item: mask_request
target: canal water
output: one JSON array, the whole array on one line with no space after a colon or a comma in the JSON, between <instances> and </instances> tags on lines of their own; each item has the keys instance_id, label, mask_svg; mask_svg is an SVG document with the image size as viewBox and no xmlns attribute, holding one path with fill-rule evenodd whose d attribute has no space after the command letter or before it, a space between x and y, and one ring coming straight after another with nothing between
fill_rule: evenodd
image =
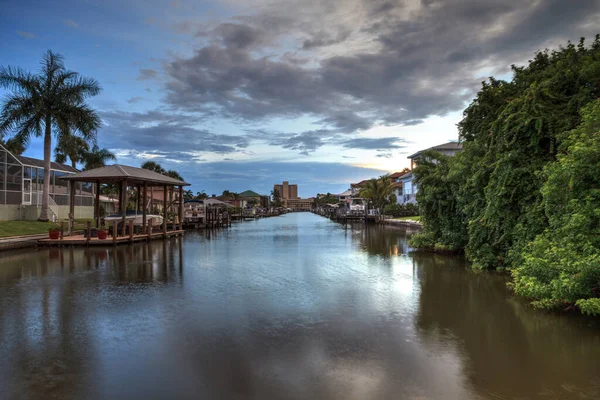
<instances>
[{"instance_id":1,"label":"canal water","mask_svg":"<svg viewBox=\"0 0 600 400\"><path fill-rule=\"evenodd\" d=\"M461 257L409 253L406 231L378 226L344 226L312 214L299 213L233 225L231 229L215 232L186 232L186 237L122 247L45 249L0 254L0 399L337 399L600 399L600 327L597 319L535 311L507 291L503 275L472 271Z\"/></svg>"}]
</instances>

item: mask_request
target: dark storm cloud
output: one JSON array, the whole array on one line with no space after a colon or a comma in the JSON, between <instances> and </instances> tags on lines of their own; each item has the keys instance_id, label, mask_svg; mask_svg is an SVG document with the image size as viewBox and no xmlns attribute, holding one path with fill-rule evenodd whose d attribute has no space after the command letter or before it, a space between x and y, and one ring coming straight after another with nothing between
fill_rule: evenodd
<instances>
[{"instance_id":1,"label":"dark storm cloud","mask_svg":"<svg viewBox=\"0 0 600 400\"><path fill-rule=\"evenodd\" d=\"M151 152L155 149L160 149L160 156L173 156L181 160L196 159L198 152L208 153L227 154L242 151L250 144L246 137L231 135L217 134L204 129L199 129L194 126L199 122L199 117L155 111L150 111L143 113L115 112L104 112L100 114L105 123L103 128L102 141L103 146L115 149L135 149L135 152Z\"/></svg>"},{"instance_id":2,"label":"dark storm cloud","mask_svg":"<svg viewBox=\"0 0 600 400\"><path fill-rule=\"evenodd\" d=\"M410 2L344 0L336 3L306 1L296 7L273 4L258 15L235 18L235 23L221 25L209 32L212 40L196 49L193 55L174 59L165 66L168 78L167 102L185 111L217 112L224 116L249 120L276 117L312 116L321 121L326 129L339 129L348 132L366 129L377 123L390 124L415 124L428 117L462 109L473 96L485 74L506 71L509 64L527 61L536 50L596 34L599 0L581 0L576 3L562 0L535 1L531 0L434 1ZM319 136L302 133L286 140L288 148L310 151L319 146ZM292 16L287 25L268 25L266 21L284 21L283 15ZM319 52L332 46L342 46L343 51ZM310 62L299 62L302 56L310 58ZM285 41L284 49L274 45ZM288 57L291 51L299 57Z\"/></svg>"}]
</instances>

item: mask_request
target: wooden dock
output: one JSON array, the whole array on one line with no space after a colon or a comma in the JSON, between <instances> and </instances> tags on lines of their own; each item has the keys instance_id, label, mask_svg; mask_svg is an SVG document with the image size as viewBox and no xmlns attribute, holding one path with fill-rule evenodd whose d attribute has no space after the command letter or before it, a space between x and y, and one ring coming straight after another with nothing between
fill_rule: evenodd
<instances>
[{"instance_id":1,"label":"wooden dock","mask_svg":"<svg viewBox=\"0 0 600 400\"><path fill-rule=\"evenodd\" d=\"M180 236L184 234L184 230L171 230L166 232L156 232L145 234L132 234L128 236L119 236L115 237L110 235L105 239L101 240L96 237L89 238L83 235L79 235L65 236L61 239L48 239L50 238L39 239L37 243L41 246L89 246L94 245L107 246L159 239L175 236Z\"/></svg>"}]
</instances>

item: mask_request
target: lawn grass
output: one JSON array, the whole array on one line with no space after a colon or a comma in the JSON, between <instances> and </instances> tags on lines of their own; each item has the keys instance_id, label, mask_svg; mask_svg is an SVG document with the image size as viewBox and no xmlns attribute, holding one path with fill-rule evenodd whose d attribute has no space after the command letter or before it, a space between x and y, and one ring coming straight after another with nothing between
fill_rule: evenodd
<instances>
[{"instance_id":1,"label":"lawn grass","mask_svg":"<svg viewBox=\"0 0 600 400\"><path fill-rule=\"evenodd\" d=\"M405 217L401 217L393 218L395 220L409 221L413 221L420 222L420 216L409 216Z\"/></svg>"},{"instance_id":2,"label":"lawn grass","mask_svg":"<svg viewBox=\"0 0 600 400\"><path fill-rule=\"evenodd\" d=\"M50 228L60 228L60 223L33 221L0 221L0 238L4 237L40 234L47 233ZM86 228L86 224L89 219L75 219L74 229L78 230ZM67 225L65 222L65 230Z\"/></svg>"}]
</instances>

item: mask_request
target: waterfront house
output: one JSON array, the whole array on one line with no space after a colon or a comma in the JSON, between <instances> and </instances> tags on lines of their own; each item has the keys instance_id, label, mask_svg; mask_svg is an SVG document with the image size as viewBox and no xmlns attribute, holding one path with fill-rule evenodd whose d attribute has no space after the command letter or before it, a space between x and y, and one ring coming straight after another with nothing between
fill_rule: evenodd
<instances>
[{"instance_id":1,"label":"waterfront house","mask_svg":"<svg viewBox=\"0 0 600 400\"><path fill-rule=\"evenodd\" d=\"M44 177L44 161L28 157L14 155L0 144L0 221L19 220L37 220L41 212L43 183ZM80 172L68 165L52 162L50 172L50 193L48 214L51 220L66 219L69 213L69 184L62 177ZM78 182L75 186L75 218L94 218L94 189L92 183Z\"/></svg>"},{"instance_id":2,"label":"waterfront house","mask_svg":"<svg viewBox=\"0 0 600 400\"><path fill-rule=\"evenodd\" d=\"M424 157L423 153L427 151L433 150L447 156L453 156L462 150L462 144L457 142L450 142L419 151L407 157L411 160L411 171L399 177L398 179L401 184L401 196L397 196L397 200L398 204L416 203L416 195L418 191L418 187L414 180L413 169L417 166L419 161Z\"/></svg>"},{"instance_id":3,"label":"waterfront house","mask_svg":"<svg viewBox=\"0 0 600 400\"><path fill-rule=\"evenodd\" d=\"M349 189L339 194L338 197L339 202L341 202L345 203L352 197L354 193L352 189Z\"/></svg>"}]
</instances>

